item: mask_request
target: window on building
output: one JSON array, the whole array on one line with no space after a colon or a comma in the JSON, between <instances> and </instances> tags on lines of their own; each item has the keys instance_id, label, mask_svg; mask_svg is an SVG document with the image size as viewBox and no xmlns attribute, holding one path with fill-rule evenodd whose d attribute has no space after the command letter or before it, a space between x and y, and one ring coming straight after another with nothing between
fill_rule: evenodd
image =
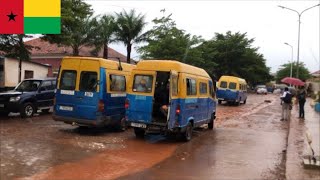
<instances>
[{"instance_id":1,"label":"window on building","mask_svg":"<svg viewBox=\"0 0 320 180\"><path fill-rule=\"evenodd\" d=\"M29 70L25 70L24 79L28 79L33 78L34 74L34 72Z\"/></svg>"}]
</instances>

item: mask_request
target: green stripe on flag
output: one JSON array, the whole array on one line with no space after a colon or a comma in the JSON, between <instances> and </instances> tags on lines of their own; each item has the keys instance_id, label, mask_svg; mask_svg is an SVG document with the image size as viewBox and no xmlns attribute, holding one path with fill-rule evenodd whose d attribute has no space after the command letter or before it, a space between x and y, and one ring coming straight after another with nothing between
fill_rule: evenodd
<instances>
[{"instance_id":1,"label":"green stripe on flag","mask_svg":"<svg viewBox=\"0 0 320 180\"><path fill-rule=\"evenodd\" d=\"M60 34L61 32L61 18L59 17L24 17L24 33L27 34Z\"/></svg>"}]
</instances>

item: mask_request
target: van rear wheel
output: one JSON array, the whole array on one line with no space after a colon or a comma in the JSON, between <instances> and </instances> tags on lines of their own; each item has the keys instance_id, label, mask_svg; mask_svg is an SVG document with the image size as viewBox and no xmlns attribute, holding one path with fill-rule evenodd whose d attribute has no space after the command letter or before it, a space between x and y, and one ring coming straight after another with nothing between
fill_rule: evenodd
<instances>
[{"instance_id":1,"label":"van rear wheel","mask_svg":"<svg viewBox=\"0 0 320 180\"><path fill-rule=\"evenodd\" d=\"M211 131L214 127L214 117L213 119L214 115L212 113L210 121L208 124L208 127Z\"/></svg>"},{"instance_id":2,"label":"van rear wheel","mask_svg":"<svg viewBox=\"0 0 320 180\"><path fill-rule=\"evenodd\" d=\"M141 128L136 128L135 126L134 131L134 132L137 138L144 138L145 132L145 130Z\"/></svg>"},{"instance_id":3,"label":"van rear wheel","mask_svg":"<svg viewBox=\"0 0 320 180\"><path fill-rule=\"evenodd\" d=\"M184 133L184 140L186 141L190 141L192 138L192 134L193 128L191 123L190 122L187 124L186 131Z\"/></svg>"}]
</instances>

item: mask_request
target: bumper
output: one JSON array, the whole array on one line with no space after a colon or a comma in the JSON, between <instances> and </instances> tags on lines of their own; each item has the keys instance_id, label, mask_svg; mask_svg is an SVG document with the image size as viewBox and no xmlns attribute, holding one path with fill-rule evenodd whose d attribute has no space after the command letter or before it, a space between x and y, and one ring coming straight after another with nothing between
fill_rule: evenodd
<instances>
[{"instance_id":1,"label":"bumper","mask_svg":"<svg viewBox=\"0 0 320 180\"><path fill-rule=\"evenodd\" d=\"M81 126L81 125L86 126L91 126L100 127L116 123L119 122L115 119L113 119L109 116L101 116L99 117L95 120L82 119L70 117L57 116L54 112L52 116L55 121L61 121L68 124L76 125Z\"/></svg>"},{"instance_id":2,"label":"bumper","mask_svg":"<svg viewBox=\"0 0 320 180\"><path fill-rule=\"evenodd\" d=\"M147 132L148 133L158 133L162 134L171 133L177 133L184 132L186 130L186 126L182 127L175 127L169 130L166 124L158 123L145 123L137 121L126 121L127 126L132 127L136 127L145 129ZM132 123L137 124L141 124L145 125L145 128L136 126L132 126L131 122Z\"/></svg>"},{"instance_id":3,"label":"bumper","mask_svg":"<svg viewBox=\"0 0 320 180\"><path fill-rule=\"evenodd\" d=\"M20 110L20 104L19 102L15 102L3 103L0 102L1 106L0 108L0 112L19 112ZM2 104L4 105L2 108Z\"/></svg>"}]
</instances>

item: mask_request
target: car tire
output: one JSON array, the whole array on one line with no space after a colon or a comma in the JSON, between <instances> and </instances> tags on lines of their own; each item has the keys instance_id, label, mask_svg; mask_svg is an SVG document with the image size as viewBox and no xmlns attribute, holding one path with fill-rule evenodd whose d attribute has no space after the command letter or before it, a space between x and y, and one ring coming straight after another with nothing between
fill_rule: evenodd
<instances>
[{"instance_id":1,"label":"car tire","mask_svg":"<svg viewBox=\"0 0 320 180\"><path fill-rule=\"evenodd\" d=\"M33 104L31 103L27 103L23 104L23 105L20 111L20 116L23 118L28 118L32 117L36 110Z\"/></svg>"},{"instance_id":2,"label":"car tire","mask_svg":"<svg viewBox=\"0 0 320 180\"><path fill-rule=\"evenodd\" d=\"M246 100L245 101L244 99L243 104L246 104Z\"/></svg>"},{"instance_id":3,"label":"car tire","mask_svg":"<svg viewBox=\"0 0 320 180\"><path fill-rule=\"evenodd\" d=\"M218 100L218 104L221 104L222 102L222 100Z\"/></svg>"},{"instance_id":4,"label":"car tire","mask_svg":"<svg viewBox=\"0 0 320 180\"><path fill-rule=\"evenodd\" d=\"M192 134L193 128L191 123L189 122L187 125L186 130L183 135L185 141L190 141L192 138Z\"/></svg>"},{"instance_id":5,"label":"car tire","mask_svg":"<svg viewBox=\"0 0 320 180\"><path fill-rule=\"evenodd\" d=\"M144 138L145 134L145 130L141 128L136 128L135 126L134 131L134 132L137 138Z\"/></svg>"}]
</instances>

